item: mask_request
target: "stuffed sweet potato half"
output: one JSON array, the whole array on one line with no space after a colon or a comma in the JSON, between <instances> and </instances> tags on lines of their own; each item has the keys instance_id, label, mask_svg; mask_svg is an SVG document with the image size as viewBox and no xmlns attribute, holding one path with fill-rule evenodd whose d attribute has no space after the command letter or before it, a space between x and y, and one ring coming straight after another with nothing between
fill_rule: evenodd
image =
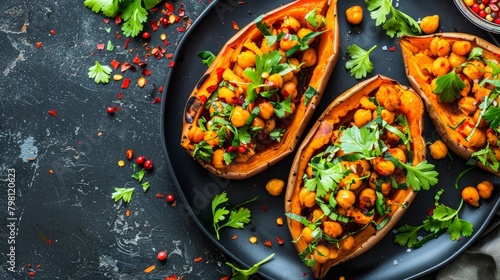
<instances>
[{"instance_id":1,"label":"stuffed sweet potato half","mask_svg":"<svg viewBox=\"0 0 500 280\"><path fill-rule=\"evenodd\" d=\"M493 45L475 36L458 33L443 33L430 36L413 37L407 36L400 39L400 43L405 63L407 76L413 87L423 98L430 116L440 136L446 144L454 153L467 160L469 164L476 165L496 175L500 175L499 171L500 149L499 145L500 121L499 95L500 83L498 76L500 72L500 48Z\"/></svg>"},{"instance_id":2,"label":"stuffed sweet potato half","mask_svg":"<svg viewBox=\"0 0 500 280\"><path fill-rule=\"evenodd\" d=\"M318 0L302 0L293 2L261 16L240 31L226 43L197 85L187 101L183 118L183 126L181 146L207 169L218 176L234 179L243 179L254 175L279 161L293 151L317 104L320 100L338 56L339 40L336 7L336 1Z\"/></svg>"},{"instance_id":3,"label":"stuffed sweet potato half","mask_svg":"<svg viewBox=\"0 0 500 280\"><path fill-rule=\"evenodd\" d=\"M285 207L288 226L300 257L311 268L317 278L323 278L331 267L360 255L378 242L393 226L403 214L413 199L417 190L426 189L437 183L437 173L433 170L434 166L425 161L425 142L422 136L424 108L423 102L414 91L386 77L376 76L357 85L344 93L332 102L307 135L297 151L290 173L286 192Z\"/></svg>"}]
</instances>

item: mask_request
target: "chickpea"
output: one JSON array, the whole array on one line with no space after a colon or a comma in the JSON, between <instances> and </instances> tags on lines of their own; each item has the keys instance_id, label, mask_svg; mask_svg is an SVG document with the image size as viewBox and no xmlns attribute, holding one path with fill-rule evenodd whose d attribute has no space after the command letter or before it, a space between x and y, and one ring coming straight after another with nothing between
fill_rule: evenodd
<instances>
[{"instance_id":1,"label":"chickpea","mask_svg":"<svg viewBox=\"0 0 500 280\"><path fill-rule=\"evenodd\" d=\"M434 75L434 76L438 77L439 76L445 75L451 70L451 66L448 59L445 57L439 57L433 62L432 67L432 71Z\"/></svg>"},{"instance_id":2,"label":"chickpea","mask_svg":"<svg viewBox=\"0 0 500 280\"><path fill-rule=\"evenodd\" d=\"M234 73L231 69L225 69L222 76L223 80L233 83L238 83L242 84L246 82L245 81L244 79Z\"/></svg>"},{"instance_id":3,"label":"chickpea","mask_svg":"<svg viewBox=\"0 0 500 280\"><path fill-rule=\"evenodd\" d=\"M218 137L217 132L212 130L204 134L203 140L209 144L209 145L213 147L218 146L219 142L219 138Z\"/></svg>"},{"instance_id":4,"label":"chickpea","mask_svg":"<svg viewBox=\"0 0 500 280\"><path fill-rule=\"evenodd\" d=\"M295 77L293 72L291 71L286 74L282 76L283 83L285 83L291 81L293 81L291 80Z\"/></svg>"},{"instance_id":5,"label":"chickpea","mask_svg":"<svg viewBox=\"0 0 500 280\"><path fill-rule=\"evenodd\" d=\"M259 102L258 106L260 110L258 116L265 120L267 120L271 118L274 114L274 108L273 106L270 102L266 101L265 101L260 103Z\"/></svg>"},{"instance_id":6,"label":"chickpea","mask_svg":"<svg viewBox=\"0 0 500 280\"><path fill-rule=\"evenodd\" d=\"M193 126L189 129L188 134L188 139L193 142L196 143L198 143L202 141L204 137L205 132L201 128L196 126Z\"/></svg>"},{"instance_id":7,"label":"chickpea","mask_svg":"<svg viewBox=\"0 0 500 280\"><path fill-rule=\"evenodd\" d=\"M495 131L491 128L488 128L486 131L486 135L489 145L493 147L498 147L499 145L499 140L498 136Z\"/></svg>"},{"instance_id":8,"label":"chickpea","mask_svg":"<svg viewBox=\"0 0 500 280\"><path fill-rule=\"evenodd\" d=\"M316 31L321 29L322 28L326 25L326 20L325 16L321 15L318 10L318 12L316 15L316 23L315 23L308 21L307 20L307 24L308 28L309 28Z\"/></svg>"},{"instance_id":9,"label":"chickpea","mask_svg":"<svg viewBox=\"0 0 500 280\"><path fill-rule=\"evenodd\" d=\"M272 51L273 51L277 50L279 46L279 42L277 41L275 42L271 45L269 45L269 43L266 37L264 37L262 41L262 43L260 49L263 53L269 53Z\"/></svg>"},{"instance_id":10,"label":"chickpea","mask_svg":"<svg viewBox=\"0 0 500 280\"><path fill-rule=\"evenodd\" d=\"M363 19L363 10L361 6L355 5L357 6L352 6L346 10L346 17L347 21L351 24L356 25L361 23Z\"/></svg>"},{"instance_id":11,"label":"chickpea","mask_svg":"<svg viewBox=\"0 0 500 280\"><path fill-rule=\"evenodd\" d=\"M280 44L280 49L285 52L291 49L296 45L298 44L298 40L293 40L287 35L286 34L282 40L280 40L279 46Z\"/></svg>"},{"instance_id":12,"label":"chickpea","mask_svg":"<svg viewBox=\"0 0 500 280\"><path fill-rule=\"evenodd\" d=\"M314 233L313 229L307 226L305 226L302 230L302 231L301 235L303 240L308 243L314 242L313 241L317 238L314 234Z\"/></svg>"},{"instance_id":13,"label":"chickpea","mask_svg":"<svg viewBox=\"0 0 500 280\"><path fill-rule=\"evenodd\" d=\"M256 116L253 120L251 124L252 127L255 128L259 128L264 129L265 125L265 121L261 118L258 116Z\"/></svg>"},{"instance_id":14,"label":"chickpea","mask_svg":"<svg viewBox=\"0 0 500 280\"><path fill-rule=\"evenodd\" d=\"M298 92L296 84L290 81L291 82L286 82L280 90L281 95L286 99L291 95L293 100L294 99L297 97Z\"/></svg>"},{"instance_id":15,"label":"chickpea","mask_svg":"<svg viewBox=\"0 0 500 280\"><path fill-rule=\"evenodd\" d=\"M309 34L313 32L314 31L308 28L301 28L297 33L297 37L301 39L302 39L308 35ZM309 45L311 44L314 39L315 38L311 38L307 43Z\"/></svg>"},{"instance_id":16,"label":"chickpea","mask_svg":"<svg viewBox=\"0 0 500 280\"><path fill-rule=\"evenodd\" d=\"M284 27L283 30L289 31L285 29L287 29L290 28L292 32L286 32L289 33L297 33L301 27L301 25L299 21L293 17L291 16L285 16L283 20L282 27Z\"/></svg>"},{"instance_id":17,"label":"chickpea","mask_svg":"<svg viewBox=\"0 0 500 280\"><path fill-rule=\"evenodd\" d=\"M482 181L477 185L477 189L480 197L482 199L487 199L491 197L494 187L494 185L489 181Z\"/></svg>"},{"instance_id":18,"label":"chickpea","mask_svg":"<svg viewBox=\"0 0 500 280\"><path fill-rule=\"evenodd\" d=\"M288 60L288 62L289 64L294 66L296 69L292 71L293 73L294 74L298 74L300 71L300 62L297 58L293 57Z\"/></svg>"},{"instance_id":19,"label":"chickpea","mask_svg":"<svg viewBox=\"0 0 500 280\"><path fill-rule=\"evenodd\" d=\"M276 127L276 121L273 119L269 119L265 121L265 127L264 131L268 133L272 132Z\"/></svg>"},{"instance_id":20,"label":"chickpea","mask_svg":"<svg viewBox=\"0 0 500 280\"><path fill-rule=\"evenodd\" d=\"M431 42L430 45L430 49L432 54L440 57L444 57L448 55L450 51L450 45L448 41L439 37L435 37Z\"/></svg>"},{"instance_id":21,"label":"chickpea","mask_svg":"<svg viewBox=\"0 0 500 280\"><path fill-rule=\"evenodd\" d=\"M470 115L474 113L475 113L478 108L478 103L477 103L475 98L467 96L465 97L461 97L458 101L458 106L462 113L466 115Z\"/></svg>"},{"instance_id":22,"label":"chickpea","mask_svg":"<svg viewBox=\"0 0 500 280\"><path fill-rule=\"evenodd\" d=\"M236 92L232 90L227 87L221 87L218 92L218 98L221 100L225 101L225 103L232 104L236 104L238 101L239 96Z\"/></svg>"},{"instance_id":23,"label":"chickpea","mask_svg":"<svg viewBox=\"0 0 500 280\"><path fill-rule=\"evenodd\" d=\"M478 190L474 187L473 186L469 186L467 187L466 187L462 190L461 195L464 201L469 204L473 206L478 207L479 205L479 194Z\"/></svg>"},{"instance_id":24,"label":"chickpea","mask_svg":"<svg viewBox=\"0 0 500 280\"><path fill-rule=\"evenodd\" d=\"M315 202L316 194L317 193L307 190L304 186L299 192L299 202L306 207L310 207L310 208L316 205L316 200Z\"/></svg>"},{"instance_id":25,"label":"chickpea","mask_svg":"<svg viewBox=\"0 0 500 280\"><path fill-rule=\"evenodd\" d=\"M463 80L463 81L465 85L465 86L461 92L460 91L461 96L466 97L464 96L468 96L469 92L471 91L471 87L470 83L468 79L467 79Z\"/></svg>"},{"instance_id":26,"label":"chickpea","mask_svg":"<svg viewBox=\"0 0 500 280\"><path fill-rule=\"evenodd\" d=\"M256 62L256 55L254 52L250 51L243 51L238 55L237 60L237 62L240 67L244 69L248 68L249 67L254 67Z\"/></svg>"},{"instance_id":27,"label":"chickpea","mask_svg":"<svg viewBox=\"0 0 500 280\"><path fill-rule=\"evenodd\" d=\"M215 149L213 156L212 154L212 158L211 162L214 167L219 169L220 168L224 168L225 166L224 155L225 151L221 149L217 149L216 151Z\"/></svg>"},{"instance_id":28,"label":"chickpea","mask_svg":"<svg viewBox=\"0 0 500 280\"><path fill-rule=\"evenodd\" d=\"M454 67L458 67L467 61L467 59L466 57L461 55L457 55L457 54L453 52L449 55L448 59L451 67L456 68Z\"/></svg>"},{"instance_id":29,"label":"chickpea","mask_svg":"<svg viewBox=\"0 0 500 280\"><path fill-rule=\"evenodd\" d=\"M329 256L328 258L330 252L329 248L324 245L320 244L315 249L313 253L313 257L318 263L322 264L327 262L329 258Z\"/></svg>"},{"instance_id":30,"label":"chickpea","mask_svg":"<svg viewBox=\"0 0 500 280\"><path fill-rule=\"evenodd\" d=\"M431 34L435 32L436 32L439 27L439 17L438 15L434 15L432 16L427 16L423 18L420 22L420 27L423 33L427 34Z\"/></svg>"},{"instance_id":31,"label":"chickpea","mask_svg":"<svg viewBox=\"0 0 500 280\"><path fill-rule=\"evenodd\" d=\"M280 75L276 73L271 75L266 79L265 84L269 86L271 90L272 89L281 88L283 85L283 79Z\"/></svg>"},{"instance_id":32,"label":"chickpea","mask_svg":"<svg viewBox=\"0 0 500 280\"><path fill-rule=\"evenodd\" d=\"M389 149L389 153L395 158L399 160L400 162L405 163L407 162L407 159L405 151L398 147L394 147L396 148L391 148Z\"/></svg>"},{"instance_id":33,"label":"chickpea","mask_svg":"<svg viewBox=\"0 0 500 280\"><path fill-rule=\"evenodd\" d=\"M320 219L325 219L326 221L327 217L323 214L325 213L319 208L315 209L314 209L312 213L312 222L315 222L319 220Z\"/></svg>"},{"instance_id":34,"label":"chickpea","mask_svg":"<svg viewBox=\"0 0 500 280\"><path fill-rule=\"evenodd\" d=\"M375 206L376 198L376 193L374 189L370 188L366 188L362 190L359 195L359 201L360 205L363 204L365 208L371 208Z\"/></svg>"},{"instance_id":35,"label":"chickpea","mask_svg":"<svg viewBox=\"0 0 500 280\"><path fill-rule=\"evenodd\" d=\"M377 102L390 111L395 111L399 109L401 104L401 101L398 93L397 90L392 84L385 83L380 86L375 95Z\"/></svg>"},{"instance_id":36,"label":"chickpea","mask_svg":"<svg viewBox=\"0 0 500 280\"><path fill-rule=\"evenodd\" d=\"M289 116L295 112L296 107L295 103L291 103L290 106L291 111L290 109L290 111L286 110L285 109L285 114L283 118L285 118Z\"/></svg>"},{"instance_id":37,"label":"chickpea","mask_svg":"<svg viewBox=\"0 0 500 280\"><path fill-rule=\"evenodd\" d=\"M433 159L441 159L447 156L448 152L448 149L444 142L441 140L436 140L436 141L432 143L429 147L430 153Z\"/></svg>"},{"instance_id":38,"label":"chickpea","mask_svg":"<svg viewBox=\"0 0 500 280\"><path fill-rule=\"evenodd\" d=\"M310 47L310 48L307 49L303 51L301 62L302 62L304 67L311 67L315 65L317 61L317 53L315 49Z\"/></svg>"},{"instance_id":39,"label":"chickpea","mask_svg":"<svg viewBox=\"0 0 500 280\"><path fill-rule=\"evenodd\" d=\"M452 47L452 52L456 54L461 56L465 56L470 52L472 48L472 44L468 41L458 41L454 43Z\"/></svg>"},{"instance_id":40,"label":"chickpea","mask_svg":"<svg viewBox=\"0 0 500 280\"><path fill-rule=\"evenodd\" d=\"M394 122L395 118L395 114L392 112L386 109L382 109L380 113L383 120L390 124L391 124ZM373 111L373 118L374 120L377 116L377 111Z\"/></svg>"},{"instance_id":41,"label":"chickpea","mask_svg":"<svg viewBox=\"0 0 500 280\"><path fill-rule=\"evenodd\" d=\"M334 221L325 221L321 224L323 224L323 232L327 235L332 238L336 238L340 236L343 232L343 228L342 227L338 222Z\"/></svg>"},{"instance_id":42,"label":"chickpea","mask_svg":"<svg viewBox=\"0 0 500 280\"><path fill-rule=\"evenodd\" d=\"M284 181L279 179L274 178L269 181L268 181L266 185L266 189L270 195L275 196L279 196L282 192L283 189L285 185Z\"/></svg>"},{"instance_id":43,"label":"chickpea","mask_svg":"<svg viewBox=\"0 0 500 280\"><path fill-rule=\"evenodd\" d=\"M353 192L349 190L341 189L337 192L337 193L335 198L338 204L341 208L346 209L352 206L355 202L356 198Z\"/></svg>"},{"instance_id":44,"label":"chickpea","mask_svg":"<svg viewBox=\"0 0 500 280\"><path fill-rule=\"evenodd\" d=\"M372 166L374 170L378 173L383 176L387 176L391 175L394 171L395 169L395 165L391 161L387 160L380 156L373 159L372 160Z\"/></svg>"},{"instance_id":45,"label":"chickpea","mask_svg":"<svg viewBox=\"0 0 500 280\"><path fill-rule=\"evenodd\" d=\"M468 144L474 147L479 148L480 148L486 145L486 133L479 129L475 129L474 133L470 138L468 142Z\"/></svg>"},{"instance_id":46,"label":"chickpea","mask_svg":"<svg viewBox=\"0 0 500 280\"><path fill-rule=\"evenodd\" d=\"M209 112L212 117L215 113L219 112L222 112L224 108L223 104L219 101L215 101L210 104L209 111Z\"/></svg>"},{"instance_id":47,"label":"chickpea","mask_svg":"<svg viewBox=\"0 0 500 280\"><path fill-rule=\"evenodd\" d=\"M361 96L360 102L361 106L363 109L367 109L373 111L377 109L377 107L367 96L363 96L362 98Z\"/></svg>"},{"instance_id":48,"label":"chickpea","mask_svg":"<svg viewBox=\"0 0 500 280\"><path fill-rule=\"evenodd\" d=\"M235 106L232 112L230 119L231 123L237 128L245 126L247 120L250 116L250 112L242 107L243 106Z\"/></svg>"},{"instance_id":49,"label":"chickpea","mask_svg":"<svg viewBox=\"0 0 500 280\"><path fill-rule=\"evenodd\" d=\"M484 65L482 62L478 61L471 61L463 68L462 73L466 76L471 80L476 80L481 78L484 74L483 69L484 69Z\"/></svg>"},{"instance_id":50,"label":"chickpea","mask_svg":"<svg viewBox=\"0 0 500 280\"><path fill-rule=\"evenodd\" d=\"M372 120L372 113L370 110L362 109L358 109L355 113L353 118L354 120L354 124L358 127L362 127L368 123Z\"/></svg>"},{"instance_id":51,"label":"chickpea","mask_svg":"<svg viewBox=\"0 0 500 280\"><path fill-rule=\"evenodd\" d=\"M347 251L351 251L354 247L355 243L355 239L352 235L348 235L348 236L340 240L340 246L341 250L345 252Z\"/></svg>"},{"instance_id":52,"label":"chickpea","mask_svg":"<svg viewBox=\"0 0 500 280\"><path fill-rule=\"evenodd\" d=\"M340 180L339 184L339 187L347 189L353 191L351 190L355 190L361 186L362 182L358 174L354 173L349 173L347 176Z\"/></svg>"}]
</instances>

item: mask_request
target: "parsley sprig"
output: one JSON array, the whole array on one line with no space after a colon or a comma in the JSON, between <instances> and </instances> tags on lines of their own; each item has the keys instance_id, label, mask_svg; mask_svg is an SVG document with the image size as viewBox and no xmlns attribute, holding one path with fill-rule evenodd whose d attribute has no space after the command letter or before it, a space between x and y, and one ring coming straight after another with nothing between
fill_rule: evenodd
<instances>
[{"instance_id":1,"label":"parsley sprig","mask_svg":"<svg viewBox=\"0 0 500 280\"><path fill-rule=\"evenodd\" d=\"M251 213L248 208L240 207L243 205L258 199L258 197L249 200L232 208L228 209L224 206L222 206L228 202L227 193L223 192L214 197L212 204L213 225L215 230L216 237L219 241L219 232L222 228L226 227L230 227L238 229L242 229L244 225L250 223ZM219 223L224 222L223 225Z\"/></svg>"},{"instance_id":2,"label":"parsley sprig","mask_svg":"<svg viewBox=\"0 0 500 280\"><path fill-rule=\"evenodd\" d=\"M385 30L387 35L391 37L391 38L398 37L404 34L415 35L421 35L421 30L419 24L410 16L395 8L392 0L365 0L367 8L370 12L370 17L376 21L376 25L378 26L382 25L383 30Z\"/></svg>"},{"instance_id":3,"label":"parsley sprig","mask_svg":"<svg viewBox=\"0 0 500 280\"><path fill-rule=\"evenodd\" d=\"M94 79L95 83L108 83L109 81L112 70L109 66L105 65L101 65L98 61L95 61L95 65L91 66L88 70L88 76L90 79Z\"/></svg>"},{"instance_id":4,"label":"parsley sprig","mask_svg":"<svg viewBox=\"0 0 500 280\"><path fill-rule=\"evenodd\" d=\"M356 44L352 44L347 48L347 52L351 58L351 59L346 62L345 67L350 71L350 75L355 77L356 79L360 79L366 77L369 72L370 74L373 70L373 64L370 59L370 53L377 47L376 45L369 49L368 51L363 49Z\"/></svg>"},{"instance_id":5,"label":"parsley sprig","mask_svg":"<svg viewBox=\"0 0 500 280\"><path fill-rule=\"evenodd\" d=\"M257 273L259 267L273 258L275 254L273 253L261 261L255 264L251 267L248 269L242 269L233 264L229 262L226 262L226 265L230 266L232 269L232 275L231 280L244 280L251 279L248 277L256 273Z\"/></svg>"},{"instance_id":6,"label":"parsley sprig","mask_svg":"<svg viewBox=\"0 0 500 280\"><path fill-rule=\"evenodd\" d=\"M461 201L459 206L456 210L439 202L440 197L444 190L440 189L435 197L435 208L432 215L428 216L420 225L414 226L406 224L400 226L397 230L394 241L401 246L407 246L410 248L419 248L429 241L436 238L445 232L449 232L451 240L457 240L461 238L461 236L470 236L473 231L473 225L467 221L459 218L458 214L462 207L463 203L463 198ZM419 234L422 230L427 232L429 234L419 240Z\"/></svg>"}]
</instances>

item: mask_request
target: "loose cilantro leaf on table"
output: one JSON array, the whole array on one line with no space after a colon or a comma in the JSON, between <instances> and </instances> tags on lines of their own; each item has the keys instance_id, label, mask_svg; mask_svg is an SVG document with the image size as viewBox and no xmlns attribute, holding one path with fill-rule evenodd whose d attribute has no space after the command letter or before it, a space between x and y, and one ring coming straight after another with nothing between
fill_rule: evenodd
<instances>
[{"instance_id":1,"label":"loose cilantro leaf on table","mask_svg":"<svg viewBox=\"0 0 500 280\"><path fill-rule=\"evenodd\" d=\"M208 51L201 51L196 53L196 55L202 59L202 63L208 66L210 66L213 61L215 58L216 57L212 52Z\"/></svg>"},{"instance_id":2,"label":"loose cilantro leaf on table","mask_svg":"<svg viewBox=\"0 0 500 280\"><path fill-rule=\"evenodd\" d=\"M231 280L246 280L250 278L248 277L256 273L257 273L259 267L273 258L275 254L273 253L261 261L255 264L250 268L245 270L237 267L233 264L229 262L226 262L226 265L230 266L232 269L232 275Z\"/></svg>"},{"instance_id":3,"label":"loose cilantro leaf on table","mask_svg":"<svg viewBox=\"0 0 500 280\"><path fill-rule=\"evenodd\" d=\"M131 201L132 195L135 189L133 188L114 188L115 192L112 193L112 197L116 203L118 201L121 199L125 202L128 203Z\"/></svg>"},{"instance_id":4,"label":"loose cilantro leaf on table","mask_svg":"<svg viewBox=\"0 0 500 280\"><path fill-rule=\"evenodd\" d=\"M223 192L220 194L216 195L212 201L212 206L213 224L216 234L217 239L219 240L219 230L225 227L230 227L240 229L244 227L244 225L249 223L251 215L250 210L240 206L253 201L259 197L256 197L232 208L228 210L225 206L221 206L228 202L227 193ZM220 223L225 221L225 223L221 225ZM229 217L226 216L229 214Z\"/></svg>"},{"instance_id":5,"label":"loose cilantro leaf on table","mask_svg":"<svg viewBox=\"0 0 500 280\"><path fill-rule=\"evenodd\" d=\"M352 59L346 62L345 66L350 72L351 76L353 76L357 79L364 78L369 73L373 70L373 64L370 60L369 54L377 47L376 45L367 51L361 48L354 43L347 48L347 52Z\"/></svg>"},{"instance_id":6,"label":"loose cilantro leaf on table","mask_svg":"<svg viewBox=\"0 0 500 280\"><path fill-rule=\"evenodd\" d=\"M391 0L365 0L366 5L367 3L367 8L370 12L370 17L376 21L376 25L378 26L382 25L382 27L386 32L386 34L392 38L396 36L396 38L404 34L415 35L421 35L421 30L419 25L413 18L399 10L394 7Z\"/></svg>"},{"instance_id":7,"label":"loose cilantro leaf on table","mask_svg":"<svg viewBox=\"0 0 500 280\"><path fill-rule=\"evenodd\" d=\"M101 65L98 61L95 61L95 65L89 68L88 71L88 77L95 80L96 83L108 83L110 78L110 74L112 70L109 66L103 65L105 66Z\"/></svg>"},{"instance_id":8,"label":"loose cilantro leaf on table","mask_svg":"<svg viewBox=\"0 0 500 280\"><path fill-rule=\"evenodd\" d=\"M162 1L160 0L85 0L84 5L96 13L102 12L107 17L113 18L120 13L124 23L121 29L126 37L136 37L143 28L143 23L147 21L148 14L148 10L152 8Z\"/></svg>"}]
</instances>

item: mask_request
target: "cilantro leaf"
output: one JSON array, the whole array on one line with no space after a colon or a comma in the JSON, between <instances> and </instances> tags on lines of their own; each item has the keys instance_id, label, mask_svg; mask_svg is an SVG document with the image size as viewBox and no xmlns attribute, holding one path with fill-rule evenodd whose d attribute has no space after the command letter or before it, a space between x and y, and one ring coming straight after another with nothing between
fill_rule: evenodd
<instances>
[{"instance_id":1,"label":"cilantro leaf","mask_svg":"<svg viewBox=\"0 0 500 280\"><path fill-rule=\"evenodd\" d=\"M202 141L194 145L193 156L195 158L201 159L201 160L206 162L210 162L213 154L214 152L212 147L205 141Z\"/></svg>"},{"instance_id":2,"label":"cilantro leaf","mask_svg":"<svg viewBox=\"0 0 500 280\"><path fill-rule=\"evenodd\" d=\"M293 111L291 107L292 103L291 99L292 95L289 95L289 97L281 102L271 102L274 108L274 112L275 114L278 118L282 118L286 116L286 112L290 113L294 112Z\"/></svg>"},{"instance_id":3,"label":"cilantro leaf","mask_svg":"<svg viewBox=\"0 0 500 280\"><path fill-rule=\"evenodd\" d=\"M105 65L101 65L98 61L95 61L95 65L89 68L88 71L88 77L92 79L93 78L96 83L108 83L110 78L110 74L112 70L109 66Z\"/></svg>"},{"instance_id":4,"label":"cilantro leaf","mask_svg":"<svg viewBox=\"0 0 500 280\"><path fill-rule=\"evenodd\" d=\"M208 66L210 66L213 61L215 58L216 57L212 52L208 51L201 51L196 53L196 55L202 59L202 63Z\"/></svg>"},{"instance_id":5,"label":"cilantro leaf","mask_svg":"<svg viewBox=\"0 0 500 280\"><path fill-rule=\"evenodd\" d=\"M308 106L307 105L314 95L319 95L319 93L316 89L311 86L308 86L308 87L304 93L305 98L304 99L304 105Z\"/></svg>"},{"instance_id":6,"label":"cilantro leaf","mask_svg":"<svg viewBox=\"0 0 500 280\"><path fill-rule=\"evenodd\" d=\"M132 195L135 189L133 188L114 188L115 192L112 193L112 200L113 198L115 202L119 201L121 198L124 202L128 203L131 201Z\"/></svg>"},{"instance_id":7,"label":"cilantro leaf","mask_svg":"<svg viewBox=\"0 0 500 280\"><path fill-rule=\"evenodd\" d=\"M350 75L358 79L365 77L369 73L373 72L373 64L370 60L369 54L377 47L376 45L367 51L361 48L354 43L347 48L347 52L352 59L346 62L345 67L350 70Z\"/></svg>"},{"instance_id":8,"label":"cilantro leaf","mask_svg":"<svg viewBox=\"0 0 500 280\"><path fill-rule=\"evenodd\" d=\"M249 277L257 272L259 267L273 258L275 254L273 253L261 261L255 264L250 268L245 270L237 267L233 264L229 262L226 262L226 265L230 266L232 269L232 275L231 280L245 280L249 279Z\"/></svg>"},{"instance_id":9,"label":"cilantro leaf","mask_svg":"<svg viewBox=\"0 0 500 280\"><path fill-rule=\"evenodd\" d=\"M128 37L134 37L138 35L140 31L144 28L142 23L146 22L148 14L146 10L142 5L142 0L133 0L133 2L124 9L121 15L124 21L122 28L124 35Z\"/></svg>"},{"instance_id":10,"label":"cilantro leaf","mask_svg":"<svg viewBox=\"0 0 500 280\"><path fill-rule=\"evenodd\" d=\"M367 8L370 12L370 17L376 21L375 23L377 27L378 26L382 25L383 30L385 30L387 35L392 38L396 36L398 37L403 34L416 35L421 35L421 30L419 24L410 16L395 8L392 0L365 0Z\"/></svg>"},{"instance_id":11,"label":"cilantro leaf","mask_svg":"<svg viewBox=\"0 0 500 280\"><path fill-rule=\"evenodd\" d=\"M378 140L379 138L379 134L378 129L372 132L369 127L365 126L359 128L355 125L344 130L340 139L340 141L342 144L342 149L346 154L353 153L358 153L362 155L368 159L381 155L381 151Z\"/></svg>"},{"instance_id":12,"label":"cilantro leaf","mask_svg":"<svg viewBox=\"0 0 500 280\"><path fill-rule=\"evenodd\" d=\"M84 5L89 8L95 13L99 13L101 10L105 16L110 17L114 17L119 11L119 0L85 0Z\"/></svg>"},{"instance_id":13,"label":"cilantro leaf","mask_svg":"<svg viewBox=\"0 0 500 280\"><path fill-rule=\"evenodd\" d=\"M139 182L141 182L145 174L145 170L143 167L140 171L136 172L130 176L135 179Z\"/></svg>"},{"instance_id":14,"label":"cilantro leaf","mask_svg":"<svg viewBox=\"0 0 500 280\"><path fill-rule=\"evenodd\" d=\"M366 4L367 4L367 8L370 12L370 17L375 20L376 20L375 24L378 26L384 23L386 20L387 15L391 12L392 2L392 0L365 0Z\"/></svg>"},{"instance_id":15,"label":"cilantro leaf","mask_svg":"<svg viewBox=\"0 0 500 280\"><path fill-rule=\"evenodd\" d=\"M240 229L244 227L244 225L249 223L251 215L250 210L240 206L244 204L248 203L257 199L259 197L256 197L243 203L237 206L238 210L232 209L227 211L226 207L220 205L227 203L228 200L226 192L222 192L214 197L211 206L212 206L213 224L216 234L217 239L220 240L219 233L220 229L226 227L230 227ZM220 225L219 223L227 220L224 224ZM229 214L229 217L226 216Z\"/></svg>"},{"instance_id":16,"label":"cilantro leaf","mask_svg":"<svg viewBox=\"0 0 500 280\"><path fill-rule=\"evenodd\" d=\"M150 185L150 183L148 182L143 182L141 185L143 189L143 192L145 192L149 189Z\"/></svg>"},{"instance_id":17,"label":"cilantro leaf","mask_svg":"<svg viewBox=\"0 0 500 280\"><path fill-rule=\"evenodd\" d=\"M465 83L461 79L458 74L454 71L450 71L448 74L439 76L436 81L436 87L434 93L439 94L439 102L445 102L449 103L454 101L460 97L460 92L465 88Z\"/></svg>"},{"instance_id":18,"label":"cilantro leaf","mask_svg":"<svg viewBox=\"0 0 500 280\"><path fill-rule=\"evenodd\" d=\"M406 184L412 187L416 191L425 190L429 190L431 186L436 185L438 181L437 176L439 175L437 171L434 171L435 167L433 164L429 163L425 160L419 163L415 166L401 162L398 159L397 162L394 162L396 166L402 166L406 169L407 173L406 180Z\"/></svg>"},{"instance_id":19,"label":"cilantro leaf","mask_svg":"<svg viewBox=\"0 0 500 280\"><path fill-rule=\"evenodd\" d=\"M497 128L499 125L500 127L500 107L490 106L486 111L483 117L490 125L490 127L495 128Z\"/></svg>"}]
</instances>

